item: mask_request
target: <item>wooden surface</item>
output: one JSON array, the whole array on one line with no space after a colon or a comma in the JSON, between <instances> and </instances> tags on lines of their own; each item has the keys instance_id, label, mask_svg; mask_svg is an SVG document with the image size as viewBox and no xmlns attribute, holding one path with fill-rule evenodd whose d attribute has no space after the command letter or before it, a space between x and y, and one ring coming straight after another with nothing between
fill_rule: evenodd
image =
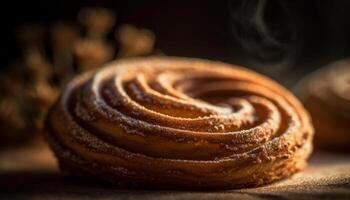
<instances>
[{"instance_id":1,"label":"wooden surface","mask_svg":"<svg viewBox=\"0 0 350 200\"><path fill-rule=\"evenodd\" d=\"M342 155L321 153L315 153L310 160L310 164L308 168L290 178L264 187L235 190L217 191L165 191L126 189L118 188L117 186L105 183L98 183L80 179L75 177L60 173L57 167L55 159L45 145L21 148L9 150L2 150L0 153L0 199L42 199L49 200L64 199L85 200L96 199L100 200L121 199L140 199L144 200L151 199L168 199L172 200L181 199L333 199L350 199L350 156L346 155Z\"/></svg>"}]
</instances>

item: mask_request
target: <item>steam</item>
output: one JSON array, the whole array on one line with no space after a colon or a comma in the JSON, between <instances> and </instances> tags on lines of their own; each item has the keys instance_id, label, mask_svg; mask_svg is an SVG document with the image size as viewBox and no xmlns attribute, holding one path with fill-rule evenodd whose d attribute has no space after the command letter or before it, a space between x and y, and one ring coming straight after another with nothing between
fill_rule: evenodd
<instances>
[{"instance_id":1,"label":"steam","mask_svg":"<svg viewBox=\"0 0 350 200\"><path fill-rule=\"evenodd\" d=\"M246 61L254 66L268 65L271 67L266 67L262 70L267 74L274 75L283 71L289 66L294 56L295 51L297 30L295 26L295 17L284 1L252 0L240 0L238 1L231 1L229 5L230 10L230 28L234 39L241 47L246 58Z\"/></svg>"}]
</instances>

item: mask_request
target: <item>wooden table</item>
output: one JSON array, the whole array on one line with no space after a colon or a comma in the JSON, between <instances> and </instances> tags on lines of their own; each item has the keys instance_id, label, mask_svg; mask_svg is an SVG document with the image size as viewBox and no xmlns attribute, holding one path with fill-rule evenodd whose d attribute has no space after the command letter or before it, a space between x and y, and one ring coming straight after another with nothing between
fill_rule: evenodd
<instances>
[{"instance_id":1,"label":"wooden table","mask_svg":"<svg viewBox=\"0 0 350 200\"><path fill-rule=\"evenodd\" d=\"M57 167L55 159L46 145L41 145L31 146L8 150L2 150L0 153L0 199L20 199L57 200L64 199L85 200L96 199L100 200L123 199L140 199L144 200L151 199L155 199L159 200L166 199L172 200L183 199L333 199L345 199L350 200L350 156L324 153L315 153L310 160L310 164L308 168L288 179L263 187L236 190L216 191L179 191L131 190L119 188L111 184L91 182L60 173Z\"/></svg>"}]
</instances>

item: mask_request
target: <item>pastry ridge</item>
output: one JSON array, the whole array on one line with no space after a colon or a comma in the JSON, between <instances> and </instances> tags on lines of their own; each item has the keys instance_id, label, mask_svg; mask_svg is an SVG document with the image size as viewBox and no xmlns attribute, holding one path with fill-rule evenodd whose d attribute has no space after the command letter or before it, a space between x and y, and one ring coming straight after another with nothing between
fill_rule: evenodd
<instances>
[{"instance_id":1,"label":"pastry ridge","mask_svg":"<svg viewBox=\"0 0 350 200\"><path fill-rule=\"evenodd\" d=\"M149 57L124 59L113 62L98 70L78 76L69 83L58 100L52 107L46 119L46 138L57 157L62 169L84 177L101 179L124 184L151 187L209 189L241 188L263 185L289 176L306 166L306 161L312 150L313 129L308 114L296 98L285 89L270 79L244 68L219 62L197 59L173 57Z\"/></svg>"}]
</instances>

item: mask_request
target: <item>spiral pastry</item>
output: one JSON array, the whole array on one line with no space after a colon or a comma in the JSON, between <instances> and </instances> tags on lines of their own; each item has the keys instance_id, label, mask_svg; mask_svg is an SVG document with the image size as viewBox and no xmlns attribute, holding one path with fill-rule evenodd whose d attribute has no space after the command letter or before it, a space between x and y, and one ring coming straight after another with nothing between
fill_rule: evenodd
<instances>
[{"instance_id":1,"label":"spiral pastry","mask_svg":"<svg viewBox=\"0 0 350 200\"><path fill-rule=\"evenodd\" d=\"M316 133L315 141L317 146L324 149L331 150L350 152L350 132L349 134L350 126L350 59L336 62L313 73L300 82L297 89L298 94L302 99L305 106L310 112L314 123Z\"/></svg>"},{"instance_id":2,"label":"spiral pastry","mask_svg":"<svg viewBox=\"0 0 350 200\"><path fill-rule=\"evenodd\" d=\"M307 113L295 97L271 80L245 69L222 63L196 59L180 58L155 58L138 58L122 60L112 63L97 71L79 76L69 83L58 101L52 108L47 118L47 138L51 147L57 156L62 169L85 177L111 180L119 183L150 187L205 189L239 188L263 185L289 176L304 167L312 149L313 130Z\"/></svg>"}]
</instances>

